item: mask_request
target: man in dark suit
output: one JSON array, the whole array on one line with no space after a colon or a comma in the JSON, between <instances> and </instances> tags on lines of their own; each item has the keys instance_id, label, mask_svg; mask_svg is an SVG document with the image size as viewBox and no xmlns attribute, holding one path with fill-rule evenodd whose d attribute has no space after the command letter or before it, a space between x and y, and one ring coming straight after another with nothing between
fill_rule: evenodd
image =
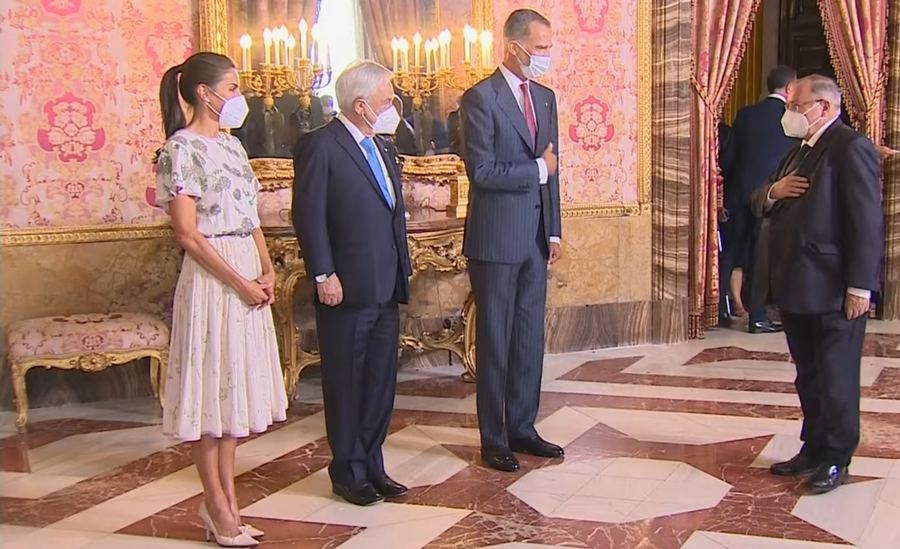
<instances>
[{"instance_id":1,"label":"man in dark suit","mask_svg":"<svg viewBox=\"0 0 900 549\"><path fill-rule=\"evenodd\" d=\"M561 258L560 198L557 172L558 128L555 94L531 79L544 75L549 68L552 33L549 21L535 11L523 9L511 13L504 27L506 57L496 72L463 94L461 107L466 170L471 184L464 247L476 308L477 406L484 463L493 468L511 472L520 469L513 451L545 457L562 457L563 449L540 438L534 426L539 404L544 348L544 327L548 264Z\"/></svg>"},{"instance_id":2,"label":"man in dark suit","mask_svg":"<svg viewBox=\"0 0 900 549\"><path fill-rule=\"evenodd\" d=\"M786 153L796 144L796 140L785 135L780 122L784 114L787 89L796 79L796 71L790 67L780 66L772 70L767 77L769 95L760 102L740 109L735 118L731 134L721 155L721 169L725 181L724 203L729 218L723 227L723 254L720 268L723 293L729 292L736 310L743 309L742 289L744 277L752 286L752 274L758 255L759 220L752 213L750 204L753 193L766 184ZM749 333L768 333L780 331L780 326L768 321L765 307L756 307L749 311Z\"/></svg>"},{"instance_id":3,"label":"man in dark suit","mask_svg":"<svg viewBox=\"0 0 900 549\"><path fill-rule=\"evenodd\" d=\"M797 372L796 385L803 413L802 450L791 460L771 466L771 472L778 475L810 475L807 486L812 494L829 492L845 482L850 461L859 441L860 366L871 293L879 288L884 239L881 200L881 166L878 154L869 139L840 122L841 93L835 81L815 74L798 81L791 87L783 123L786 134L803 140L801 145L787 154L769 184L758 190L753 197L754 212L763 217L758 292L754 297L759 303L772 302L781 309L786 337Z\"/></svg>"},{"instance_id":4,"label":"man in dark suit","mask_svg":"<svg viewBox=\"0 0 900 549\"><path fill-rule=\"evenodd\" d=\"M400 326L398 303L408 303L410 268L400 174L393 145L374 134L380 120L392 105L391 71L369 60L350 66L336 80L336 95L341 114L329 124L300 138L294 156L293 220L308 275L316 281L315 312L320 353L327 434L333 457L329 471L335 493L353 504L368 505L407 494L407 489L385 474L382 446L387 434L394 403Z\"/></svg>"}]
</instances>

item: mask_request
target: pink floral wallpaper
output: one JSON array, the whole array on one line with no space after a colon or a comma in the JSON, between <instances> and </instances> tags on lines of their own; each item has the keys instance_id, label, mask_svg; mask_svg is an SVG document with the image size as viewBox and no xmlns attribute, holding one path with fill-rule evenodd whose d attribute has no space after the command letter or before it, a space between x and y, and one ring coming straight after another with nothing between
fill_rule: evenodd
<instances>
[{"instance_id":1,"label":"pink floral wallpaper","mask_svg":"<svg viewBox=\"0 0 900 549\"><path fill-rule=\"evenodd\" d=\"M559 111L561 195L564 204L637 203L639 198L638 177L638 69L637 0L494 0L494 34L501 37L503 23L511 11L520 8L535 8L550 19L554 29L553 68L542 82L556 90Z\"/></svg>"},{"instance_id":2,"label":"pink floral wallpaper","mask_svg":"<svg viewBox=\"0 0 900 549\"><path fill-rule=\"evenodd\" d=\"M166 68L183 60L195 48L197 23L191 0L8 0L0 10L0 142L0 222L4 228L135 223L161 220L160 214L148 205L144 194L153 177L150 160L162 137L158 100L158 82Z\"/></svg>"}]
</instances>

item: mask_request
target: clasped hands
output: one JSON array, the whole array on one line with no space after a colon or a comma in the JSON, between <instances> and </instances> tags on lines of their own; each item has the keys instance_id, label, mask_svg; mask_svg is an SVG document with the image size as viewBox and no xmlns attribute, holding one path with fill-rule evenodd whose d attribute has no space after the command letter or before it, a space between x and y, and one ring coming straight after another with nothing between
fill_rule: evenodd
<instances>
[{"instance_id":1,"label":"clasped hands","mask_svg":"<svg viewBox=\"0 0 900 549\"><path fill-rule=\"evenodd\" d=\"M273 271L263 272L261 277L255 280L244 280L238 290L239 294L243 300L249 307L259 309L273 304L275 300L274 290L275 277Z\"/></svg>"}]
</instances>

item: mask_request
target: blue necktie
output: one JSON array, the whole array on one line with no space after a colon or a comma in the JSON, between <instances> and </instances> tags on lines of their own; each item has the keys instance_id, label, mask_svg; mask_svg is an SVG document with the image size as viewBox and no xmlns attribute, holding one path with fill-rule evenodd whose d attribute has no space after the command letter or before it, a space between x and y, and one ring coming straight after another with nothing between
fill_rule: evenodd
<instances>
[{"instance_id":1,"label":"blue necktie","mask_svg":"<svg viewBox=\"0 0 900 549\"><path fill-rule=\"evenodd\" d=\"M362 141L362 145L369 165L378 184L384 198L389 207L393 208L393 202L384 173L378 158L378 154L373 139L369 137L365 137Z\"/></svg>"}]
</instances>

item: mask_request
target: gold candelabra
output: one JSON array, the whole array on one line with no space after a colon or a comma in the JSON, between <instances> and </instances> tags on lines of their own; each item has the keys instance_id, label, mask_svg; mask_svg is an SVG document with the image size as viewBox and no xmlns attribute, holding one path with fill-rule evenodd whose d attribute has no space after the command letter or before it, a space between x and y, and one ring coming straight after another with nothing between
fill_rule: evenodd
<instances>
[{"instance_id":1,"label":"gold candelabra","mask_svg":"<svg viewBox=\"0 0 900 549\"><path fill-rule=\"evenodd\" d=\"M318 36L316 24L310 29L305 20L301 20L298 27L300 35L298 57L296 50L298 43L294 35L289 33L285 25L275 29L266 28L263 32L264 60L257 69L253 69L252 40L249 35L242 36L240 42L242 57L241 68L239 72L242 89L247 93L263 98L264 106L268 109L272 107L275 99L281 97L286 93L298 96L301 108L309 110L312 95L319 89L328 85L331 81L330 51L327 43Z\"/></svg>"},{"instance_id":2,"label":"gold candelabra","mask_svg":"<svg viewBox=\"0 0 900 549\"><path fill-rule=\"evenodd\" d=\"M464 46L464 59L461 72L455 71L451 63L450 47L452 36L447 28L436 37L423 42L421 35L416 33L411 43L405 38L394 38L391 42L393 61L394 83L399 90L410 98L414 109L423 109L425 100L429 97L442 85L458 91L465 91L491 74L494 70L493 55L493 34L489 31L478 32L467 24L463 30ZM412 50L412 63L410 63L410 50Z\"/></svg>"}]
</instances>

